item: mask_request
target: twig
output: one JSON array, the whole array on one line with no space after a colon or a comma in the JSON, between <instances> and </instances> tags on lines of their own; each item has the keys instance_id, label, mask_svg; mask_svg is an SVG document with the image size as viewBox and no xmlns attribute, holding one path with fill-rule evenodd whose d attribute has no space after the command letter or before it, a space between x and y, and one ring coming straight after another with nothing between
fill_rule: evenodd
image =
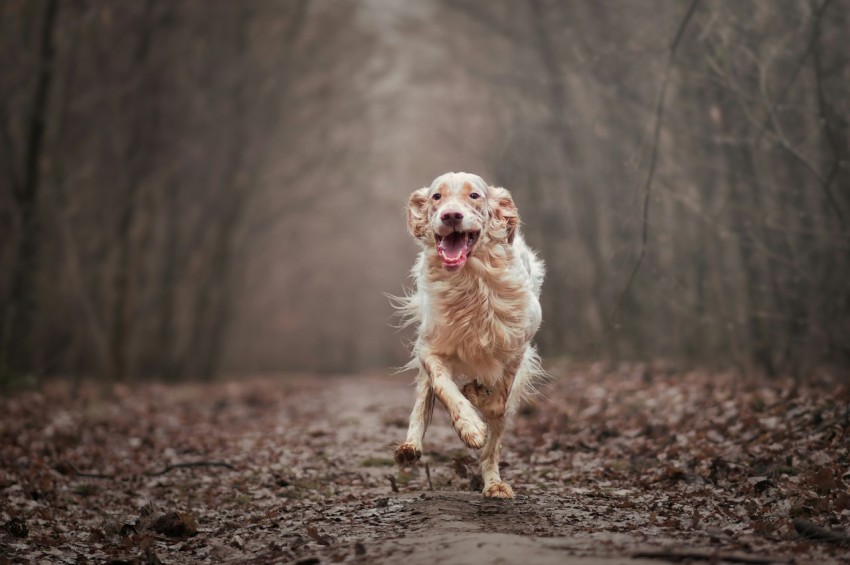
<instances>
[{"instance_id":1,"label":"twig","mask_svg":"<svg viewBox=\"0 0 850 565\"><path fill-rule=\"evenodd\" d=\"M399 490L396 481L395 477L392 475L387 475L387 477L390 483L392 492L397 493L399 493Z\"/></svg>"},{"instance_id":2,"label":"twig","mask_svg":"<svg viewBox=\"0 0 850 565\"><path fill-rule=\"evenodd\" d=\"M805 167L822 187L828 204L835 214L842 230L846 232L846 220L831 188L832 183L839 171L845 152L830 126L827 114L830 109L824 94L822 84L822 64L819 43L822 17L832 0L824 0L812 17L812 32L806 49L800 60L797 68L776 101L771 102L769 98L765 74L760 82L760 93L766 116L763 120L751 119L760 130L756 143L765 136ZM833 161L829 171L825 174L799 149L788 139L783 130L777 111L787 96L794 81L810 55L813 59L813 67L815 78L815 87L820 116L824 123L825 138L833 154Z\"/></svg>"},{"instance_id":3,"label":"twig","mask_svg":"<svg viewBox=\"0 0 850 565\"><path fill-rule=\"evenodd\" d=\"M813 29L812 50L815 75L815 84L819 109L824 125L824 133L828 144L833 154L833 163L822 184L827 200L837 217L842 230L846 230L846 224L844 216L831 189L831 185L838 173L842 162L846 156L846 150L840 140L836 136L829 119L835 115L835 111L829 107L823 88L823 68L819 43L821 35L821 22L824 11L831 0L824 0L820 10L816 13Z\"/></svg>"},{"instance_id":4,"label":"twig","mask_svg":"<svg viewBox=\"0 0 850 565\"><path fill-rule=\"evenodd\" d=\"M631 272L627 282L608 320L608 326L611 327L616 316L620 310L626 296L629 291L645 257L648 234L648 217L652 185L657 163L661 127L663 120L664 104L670 73L677 48L684 33L699 3L699 0L692 0L690 5L679 26L676 34L670 46L655 111L655 122L648 174L644 184L644 193L642 219L642 232L640 252Z\"/></svg>"},{"instance_id":5,"label":"twig","mask_svg":"<svg viewBox=\"0 0 850 565\"><path fill-rule=\"evenodd\" d=\"M674 562L678 562L698 560L713 562L723 562L740 563L754 565L760 565L780 563L793 563L793 560L770 558L755 557L743 555L714 553L710 552L692 552L688 551L682 552L661 550L659 551L643 551L632 554L632 559L659 559Z\"/></svg>"},{"instance_id":6,"label":"twig","mask_svg":"<svg viewBox=\"0 0 850 565\"><path fill-rule=\"evenodd\" d=\"M429 488L429 490L433 491L434 490L433 485L431 479L430 471L428 462L426 461L424 465L427 479Z\"/></svg>"},{"instance_id":7,"label":"twig","mask_svg":"<svg viewBox=\"0 0 850 565\"><path fill-rule=\"evenodd\" d=\"M175 469L182 468L209 467L223 467L231 470L235 470L235 467L228 463L215 461L198 461L196 462L192 462L172 464L157 472L146 472L146 476L158 476L163 475Z\"/></svg>"},{"instance_id":8,"label":"twig","mask_svg":"<svg viewBox=\"0 0 850 565\"><path fill-rule=\"evenodd\" d=\"M80 471L73 463L65 461L65 463L68 467L73 472L75 476L91 478L108 479L114 478L116 476L112 474L95 473L85 472Z\"/></svg>"},{"instance_id":9,"label":"twig","mask_svg":"<svg viewBox=\"0 0 850 565\"><path fill-rule=\"evenodd\" d=\"M813 53L818 36L817 33L812 33L808 43L794 70L781 93L773 106L774 112L780 104L784 103L791 88L795 83L809 56ZM818 22L825 10L832 0L824 0L812 18ZM766 123L763 125L766 127Z\"/></svg>"},{"instance_id":10,"label":"twig","mask_svg":"<svg viewBox=\"0 0 850 565\"><path fill-rule=\"evenodd\" d=\"M841 545L847 545L850 541L850 537L842 533L824 528L801 518L797 518L792 522L795 529L800 536L809 540Z\"/></svg>"},{"instance_id":11,"label":"twig","mask_svg":"<svg viewBox=\"0 0 850 565\"><path fill-rule=\"evenodd\" d=\"M495 12L484 7L484 4L479 5L472 3L455 0L444 0L442 4L466 16L489 32L494 32L499 35L520 43L523 39L517 34L515 26L503 23L498 17L494 17Z\"/></svg>"}]
</instances>

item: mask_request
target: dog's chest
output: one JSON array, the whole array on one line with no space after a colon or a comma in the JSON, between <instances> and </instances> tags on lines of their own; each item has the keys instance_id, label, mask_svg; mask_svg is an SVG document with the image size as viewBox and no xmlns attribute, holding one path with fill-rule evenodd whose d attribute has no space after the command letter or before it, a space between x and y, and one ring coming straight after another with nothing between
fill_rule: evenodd
<instances>
[{"instance_id":1,"label":"dog's chest","mask_svg":"<svg viewBox=\"0 0 850 565\"><path fill-rule=\"evenodd\" d=\"M502 369L512 358L521 353L528 338L529 321L526 302L533 298L524 286L509 279L482 279L473 275L453 279L435 286L432 296L434 320L428 337L429 347L436 353L477 373L468 375L490 380L499 375Z\"/></svg>"}]
</instances>

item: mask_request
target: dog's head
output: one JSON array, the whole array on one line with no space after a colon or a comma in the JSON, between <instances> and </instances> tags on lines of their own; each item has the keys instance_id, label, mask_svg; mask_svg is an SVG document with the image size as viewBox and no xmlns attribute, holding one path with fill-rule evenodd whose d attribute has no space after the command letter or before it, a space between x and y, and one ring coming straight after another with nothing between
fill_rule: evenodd
<instances>
[{"instance_id":1,"label":"dog's head","mask_svg":"<svg viewBox=\"0 0 850 565\"><path fill-rule=\"evenodd\" d=\"M450 271L459 270L480 245L512 243L519 219L516 208L509 192L503 188L488 186L481 177L467 173L447 173L436 178L429 186L413 192L410 197L407 214L407 222L410 233L425 246L434 245L444 268Z\"/></svg>"}]
</instances>

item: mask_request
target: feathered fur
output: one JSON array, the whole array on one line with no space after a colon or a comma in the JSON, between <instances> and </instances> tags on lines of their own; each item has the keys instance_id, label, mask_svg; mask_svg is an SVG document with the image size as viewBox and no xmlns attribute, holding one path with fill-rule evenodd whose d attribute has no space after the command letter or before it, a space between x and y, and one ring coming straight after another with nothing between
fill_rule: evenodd
<instances>
[{"instance_id":1,"label":"feathered fur","mask_svg":"<svg viewBox=\"0 0 850 565\"><path fill-rule=\"evenodd\" d=\"M519 217L510 193L504 188L489 186L479 177L465 173L447 173L411 195L407 216L409 231L423 247L411 272L415 287L403 297L391 297L404 326L417 326L417 336L408 368L419 370L417 395L406 442L397 448L396 457L403 464L418 459L434 396L440 399L449 411L456 431L468 446L482 449L481 460L485 496L513 497L510 487L501 481L498 470L498 453L505 422L544 375L532 340L542 320L539 299L544 273L543 263L527 245L520 231ZM460 269L438 252L441 240L453 231L464 233L471 244Z\"/></svg>"}]
</instances>

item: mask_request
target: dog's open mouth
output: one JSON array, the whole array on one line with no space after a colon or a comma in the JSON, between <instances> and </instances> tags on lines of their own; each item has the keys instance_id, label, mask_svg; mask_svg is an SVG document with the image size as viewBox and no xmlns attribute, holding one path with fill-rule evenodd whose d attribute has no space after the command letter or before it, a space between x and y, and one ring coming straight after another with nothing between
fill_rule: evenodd
<instances>
[{"instance_id":1,"label":"dog's open mouth","mask_svg":"<svg viewBox=\"0 0 850 565\"><path fill-rule=\"evenodd\" d=\"M435 235L438 255L441 260L444 267L448 270L455 270L460 268L466 261L470 253L480 234L480 231L470 231L466 232L456 231L444 236Z\"/></svg>"}]
</instances>

